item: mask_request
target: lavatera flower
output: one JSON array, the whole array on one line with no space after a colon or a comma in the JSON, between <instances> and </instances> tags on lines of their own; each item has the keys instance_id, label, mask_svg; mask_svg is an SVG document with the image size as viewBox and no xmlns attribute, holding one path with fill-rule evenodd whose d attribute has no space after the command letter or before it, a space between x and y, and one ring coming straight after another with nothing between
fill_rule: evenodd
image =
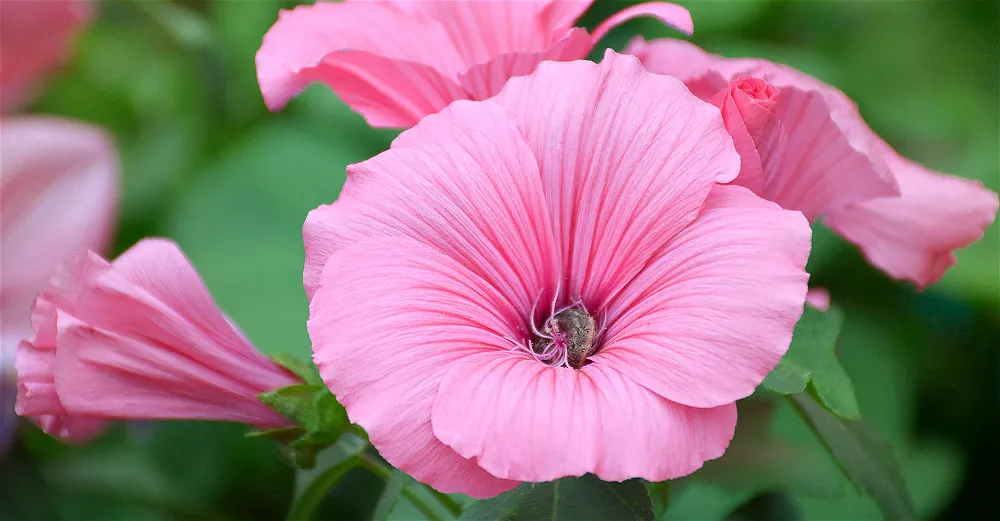
<instances>
[{"instance_id":1,"label":"lavatera flower","mask_svg":"<svg viewBox=\"0 0 1000 521\"><path fill-rule=\"evenodd\" d=\"M627 52L640 58L648 70L681 78L696 96L719 106L743 160L743 169L737 182L783 207L801 211L811 220L818 220L860 248L869 261L894 278L908 280L922 288L939 280L946 270L957 262L953 252L978 241L997 215L998 196L979 183L930 170L899 155L867 126L854 103L842 92L792 68L760 59L728 59L705 52L689 42L667 39L646 42L639 37L629 45Z\"/></svg>"},{"instance_id":2,"label":"lavatera flower","mask_svg":"<svg viewBox=\"0 0 1000 521\"><path fill-rule=\"evenodd\" d=\"M196 419L240 422L263 428L283 427L289 422L256 398L260 393L298 383L298 379L259 353L215 304L192 266L173 242L160 239L142 240L110 264L92 252L79 254L59 271L34 302L31 318L35 336L19 345L16 362L18 375L17 413L32 417L49 435L73 439L80 428L98 419Z\"/></svg>"},{"instance_id":3,"label":"lavatera flower","mask_svg":"<svg viewBox=\"0 0 1000 521\"><path fill-rule=\"evenodd\" d=\"M601 23L592 34L573 25L593 0L522 0L476 1L422 0L366 1L353 0L340 3L319 2L283 12L265 36L256 58L259 85L267 106L276 111L311 82L325 83L374 127L406 128L458 99L483 100L498 93L509 78L529 74L543 60L569 61L584 58L609 30L631 18L650 15L687 34L693 31L692 18L685 8L667 2L653 2L629 7Z\"/></svg>"},{"instance_id":4,"label":"lavatera flower","mask_svg":"<svg viewBox=\"0 0 1000 521\"><path fill-rule=\"evenodd\" d=\"M322 378L388 462L440 490L487 498L521 483L592 473L611 482L636 477L657 481L684 476L724 452L734 432L737 400L749 395L786 352L807 291L805 266L811 237L807 219L728 183L739 173L740 161L717 109L691 95L679 80L646 72L637 59L608 51L603 62L545 62L530 76L512 79L497 97L481 102L459 101L402 133L385 153L348 168L348 179L338 200L311 212L304 226L306 253L304 284L311 301L308 328Z\"/></svg>"}]
</instances>

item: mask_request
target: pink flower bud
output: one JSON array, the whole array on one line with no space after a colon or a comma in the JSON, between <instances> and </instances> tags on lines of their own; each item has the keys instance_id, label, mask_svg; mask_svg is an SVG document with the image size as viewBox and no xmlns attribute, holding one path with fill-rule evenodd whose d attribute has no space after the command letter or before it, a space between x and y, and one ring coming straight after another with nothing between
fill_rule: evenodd
<instances>
[{"instance_id":1,"label":"pink flower bud","mask_svg":"<svg viewBox=\"0 0 1000 521\"><path fill-rule=\"evenodd\" d=\"M84 419L196 419L240 422L263 428L280 427L290 422L256 399L260 393L298 383L297 378L258 352L216 305L192 266L173 242L151 238L137 244L111 264L92 252L81 254L64 266L37 298L32 309L33 339L20 343L17 359L18 382L17 413L33 417L46 415ZM65 433L35 419L50 434L65 437Z\"/></svg>"},{"instance_id":2,"label":"pink flower bud","mask_svg":"<svg viewBox=\"0 0 1000 521\"><path fill-rule=\"evenodd\" d=\"M737 150L741 157L741 171L735 183L749 188L760 196L765 184L770 163L763 155L771 151L772 147L761 145L780 142L781 127L774 120L774 111L778 103L780 90L762 79L747 76L743 76L731 82L712 98L712 103L720 108L726 128L732 137Z\"/></svg>"}]
</instances>

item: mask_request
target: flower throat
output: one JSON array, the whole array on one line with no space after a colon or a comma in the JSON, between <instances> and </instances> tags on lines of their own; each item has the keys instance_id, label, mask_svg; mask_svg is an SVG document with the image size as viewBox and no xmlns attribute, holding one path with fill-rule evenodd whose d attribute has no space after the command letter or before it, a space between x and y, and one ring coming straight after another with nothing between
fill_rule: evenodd
<instances>
[{"instance_id":1,"label":"flower throat","mask_svg":"<svg viewBox=\"0 0 1000 521\"><path fill-rule=\"evenodd\" d=\"M532 351L540 358L549 359L554 359L564 358L564 363L574 369L579 369L588 363L587 358L594 350L597 333L596 321L582 308L574 306L566 308L552 315L545 323L541 331L534 330L535 335L531 344Z\"/></svg>"}]
</instances>

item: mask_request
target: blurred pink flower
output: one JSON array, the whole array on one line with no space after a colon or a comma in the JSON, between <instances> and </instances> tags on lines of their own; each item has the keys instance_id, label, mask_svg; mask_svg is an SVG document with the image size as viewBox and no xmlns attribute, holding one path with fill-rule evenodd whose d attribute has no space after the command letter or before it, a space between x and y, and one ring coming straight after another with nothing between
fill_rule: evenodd
<instances>
[{"instance_id":1,"label":"blurred pink flower","mask_svg":"<svg viewBox=\"0 0 1000 521\"><path fill-rule=\"evenodd\" d=\"M749 184L758 194L787 208L801 211L812 221L824 216L823 223L860 248L868 260L894 278L909 280L922 288L937 281L956 260L953 252L978 240L997 215L997 195L976 182L931 171L898 155L866 125L856 106L844 93L792 68L760 59L728 59L708 53L685 41L664 39L648 42L638 38L629 45L627 52L640 58L649 71L679 77L699 99L711 100L721 92L733 91L729 81L745 76L756 77L781 90L773 116L782 129L767 136L773 140L766 143L754 138L761 157L769 156L772 164L764 168L765 186ZM738 132L733 136L739 148Z\"/></svg>"},{"instance_id":2,"label":"blurred pink flower","mask_svg":"<svg viewBox=\"0 0 1000 521\"><path fill-rule=\"evenodd\" d=\"M220 311L192 266L173 242L158 238L140 241L111 264L92 252L81 253L63 267L35 301L32 312L33 338L19 345L17 360L18 380L17 413L26 416L46 415L114 419L198 419L241 422L265 428L282 426L289 422L258 400L257 394L298 383L298 379L256 351L242 333ZM64 435L40 421L41 426L52 435Z\"/></svg>"},{"instance_id":3,"label":"blurred pink flower","mask_svg":"<svg viewBox=\"0 0 1000 521\"><path fill-rule=\"evenodd\" d=\"M810 288L806 297L806 302L813 307L822 311L828 311L831 303L831 297L829 291L824 288Z\"/></svg>"},{"instance_id":4,"label":"blurred pink flower","mask_svg":"<svg viewBox=\"0 0 1000 521\"><path fill-rule=\"evenodd\" d=\"M440 491L487 497L511 488L521 481L537 482L590 472L612 482L636 477L657 481L684 476L725 451L736 423L735 401L750 394L786 351L805 300L810 229L800 213L783 210L741 187L716 185L736 177L740 162L717 110L695 98L674 78L647 73L636 59L609 51L600 65L585 61L542 63L531 76L512 79L497 97L482 102L458 101L399 135L387 152L348 168L349 178L337 201L312 211L304 224L306 255L304 284L311 301L308 326L317 365L327 384L387 461Z\"/></svg>"},{"instance_id":5,"label":"blurred pink flower","mask_svg":"<svg viewBox=\"0 0 1000 521\"><path fill-rule=\"evenodd\" d=\"M29 311L32 299L44 286L55 269L79 250L103 248L110 236L118 197L119 173L114 147L105 133L93 126L49 117L17 117L0 120L0 298L0 379L12 384L16 379L13 364L13 354L19 341L31 335ZM94 422L82 422L74 429L67 428L67 436L76 440L97 431ZM59 422L57 417L39 420L43 423Z\"/></svg>"},{"instance_id":6,"label":"blurred pink flower","mask_svg":"<svg viewBox=\"0 0 1000 521\"><path fill-rule=\"evenodd\" d=\"M42 76L58 65L67 55L69 47L80 28L87 20L92 2L85 0L0 0L0 109L6 111L14 108L25 101Z\"/></svg>"},{"instance_id":7,"label":"blurred pink flower","mask_svg":"<svg viewBox=\"0 0 1000 521\"><path fill-rule=\"evenodd\" d=\"M629 7L601 23L591 36L585 29L572 26L593 0L421 1L350 1L342 3L319 2L283 12L265 36L256 58L259 83L267 106L275 111L312 82L324 82L374 127L406 128L457 99L481 100L497 94L509 78L530 74L542 60L570 61L584 58L609 30L629 19L641 16L654 16L686 34L694 30L688 10L675 4L655 2Z\"/></svg>"}]
</instances>

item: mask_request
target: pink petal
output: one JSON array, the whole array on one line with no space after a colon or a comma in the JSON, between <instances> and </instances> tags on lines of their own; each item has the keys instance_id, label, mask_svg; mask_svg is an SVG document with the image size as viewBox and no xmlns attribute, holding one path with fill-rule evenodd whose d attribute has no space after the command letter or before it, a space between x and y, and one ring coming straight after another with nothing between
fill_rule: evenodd
<instances>
[{"instance_id":1,"label":"pink petal","mask_svg":"<svg viewBox=\"0 0 1000 521\"><path fill-rule=\"evenodd\" d=\"M40 77L55 67L65 58L74 37L89 15L91 2L80 0L38 0L34 1L3 1L3 15L0 19L0 61L2 68L0 75L0 108L6 111L15 107L30 97L32 88L36 86Z\"/></svg>"},{"instance_id":2,"label":"pink petal","mask_svg":"<svg viewBox=\"0 0 1000 521\"><path fill-rule=\"evenodd\" d=\"M559 61L570 61L585 58L593 46L591 37L584 29L576 28L569 31L565 37L546 49L535 52L507 52L485 62L473 66L465 72L459 75L458 80L470 99L482 100L493 96L500 92L510 78L527 75L533 72L539 63L546 60Z\"/></svg>"},{"instance_id":3,"label":"pink petal","mask_svg":"<svg viewBox=\"0 0 1000 521\"><path fill-rule=\"evenodd\" d=\"M426 16L408 12L389 2L318 3L281 12L279 19L265 36L256 58L259 84L267 105L273 110L279 109L292 97L315 80L325 82L374 126L410 126L425 114L436 112L461 93L453 82L456 75L467 68L440 24Z\"/></svg>"},{"instance_id":4,"label":"pink petal","mask_svg":"<svg viewBox=\"0 0 1000 521\"><path fill-rule=\"evenodd\" d=\"M201 360L191 360L180 350L164 349L147 341L128 337L88 325L67 314L60 313L55 366L55 383L57 392L66 409L76 415L110 418L155 419L199 419L247 423L265 428L286 425L287 421L255 398L257 394L272 389L252 386L241 380L241 375L227 374ZM277 387L296 383L290 377Z\"/></svg>"},{"instance_id":5,"label":"pink petal","mask_svg":"<svg viewBox=\"0 0 1000 521\"><path fill-rule=\"evenodd\" d=\"M720 109L726 127L732 138L736 149L741 157L741 170L734 183L747 188L756 193L760 193L764 190L766 183L762 160L757 147L739 111L731 93L727 91L723 91L724 96L716 102Z\"/></svg>"},{"instance_id":6,"label":"pink petal","mask_svg":"<svg viewBox=\"0 0 1000 521\"><path fill-rule=\"evenodd\" d=\"M693 220L715 181L730 182L739 171L740 161L717 109L698 100L675 78L647 73L637 59L608 51L601 65L583 61L564 63L544 62L531 76L512 79L496 99L517 121L539 165L557 247L561 253L562 271L569 285L562 289L570 299L585 295L589 309L597 309L638 273L654 253Z\"/></svg>"},{"instance_id":7,"label":"pink petal","mask_svg":"<svg viewBox=\"0 0 1000 521\"><path fill-rule=\"evenodd\" d=\"M593 2L593 0L543 0L544 7L540 17L540 21L541 25L555 29L571 27L583 15Z\"/></svg>"},{"instance_id":8,"label":"pink petal","mask_svg":"<svg viewBox=\"0 0 1000 521\"><path fill-rule=\"evenodd\" d=\"M336 250L330 257L310 306L309 333L313 343L314 359L327 385L345 407L351 420L365 428L373 445L390 464L445 493L459 492L478 497L488 497L517 486L516 482L500 480L479 468L475 461L461 457L434 437L431 426L431 411L441 377L458 359L483 350L514 350L513 337L522 335L515 325L519 313L501 292L461 263L438 251L406 237L390 238L381 237Z\"/></svg>"},{"instance_id":9,"label":"pink petal","mask_svg":"<svg viewBox=\"0 0 1000 521\"><path fill-rule=\"evenodd\" d=\"M855 104L838 90L791 68L757 59L728 59L707 53L690 43L678 40L664 39L652 42L634 41L626 52L637 54L650 72L673 75L683 80L697 96L706 99L723 88L719 81L728 82L744 75L761 78L782 90L775 114L788 136L785 152L777 172L769 174L769 185L760 195L787 208L801 211L811 220L844 205L867 199L898 194L898 187L878 151L879 140L862 119Z\"/></svg>"},{"instance_id":10,"label":"pink petal","mask_svg":"<svg viewBox=\"0 0 1000 521\"><path fill-rule=\"evenodd\" d=\"M822 311L828 311L830 306L831 298L829 291L824 288L810 288L806 297L806 301L809 305Z\"/></svg>"},{"instance_id":11,"label":"pink petal","mask_svg":"<svg viewBox=\"0 0 1000 521\"><path fill-rule=\"evenodd\" d=\"M348 167L348 179L337 202L312 211L304 224L306 255L304 282L307 295L313 296L327 257L346 246L370 238L413 238L434 247L499 286L515 308L525 316L542 288L554 285L557 275L550 227L537 166L527 145L504 111L491 102L476 103L459 100L440 113L429 116L397 138L391 149L366 162Z\"/></svg>"},{"instance_id":12,"label":"pink petal","mask_svg":"<svg viewBox=\"0 0 1000 521\"><path fill-rule=\"evenodd\" d=\"M6 118L0 124L0 263L3 267L0 277L0 298L5 323L26 322L31 299L45 284L54 270L79 250L102 248L110 236L119 190L118 167L114 147L104 132L88 125L48 117Z\"/></svg>"},{"instance_id":13,"label":"pink petal","mask_svg":"<svg viewBox=\"0 0 1000 521\"><path fill-rule=\"evenodd\" d=\"M694 407L715 407L750 395L786 352L795 326L802 313L809 275L803 270L810 250L811 230L800 212L787 211L757 197L743 187L716 186L697 220L667 244L659 255L609 304L605 345L592 359L595 366L609 367L668 400Z\"/></svg>"},{"instance_id":14,"label":"pink petal","mask_svg":"<svg viewBox=\"0 0 1000 521\"><path fill-rule=\"evenodd\" d=\"M51 436L60 438L62 441L75 444L87 442L103 433L108 428L108 421L103 419L77 416L55 416L44 415L31 418L33 422L47 434Z\"/></svg>"},{"instance_id":15,"label":"pink petal","mask_svg":"<svg viewBox=\"0 0 1000 521\"><path fill-rule=\"evenodd\" d=\"M885 145L886 160L902 191L901 197L876 199L850 205L833 212L824 220L824 224L859 246L870 262L895 278L910 280L922 288L939 280L946 270L957 262L953 252L979 240L988 226L994 222L998 206L997 194L985 188L981 183L935 172L900 156Z\"/></svg>"},{"instance_id":16,"label":"pink petal","mask_svg":"<svg viewBox=\"0 0 1000 521\"><path fill-rule=\"evenodd\" d=\"M595 362L579 370L548 367L535 361L500 353L484 353L466 357L454 364L442 380L433 411L434 434L464 457L475 458L484 469L497 476L534 482L592 473L607 481L620 481L637 476L655 482L684 476L698 469L706 461L721 456L732 438L736 421L736 409L734 403L711 409L697 409L675 404L641 387L614 370Z\"/></svg>"},{"instance_id":17,"label":"pink petal","mask_svg":"<svg viewBox=\"0 0 1000 521\"><path fill-rule=\"evenodd\" d=\"M415 0L411 2L401 1L417 16L424 15L440 24L455 50L460 56L465 67L487 62L497 56L507 53L534 53L543 51L559 40L565 37L570 27L561 25L551 26L542 24L550 21L545 16L553 14L546 2L530 1L474 1L468 2Z\"/></svg>"},{"instance_id":18,"label":"pink petal","mask_svg":"<svg viewBox=\"0 0 1000 521\"><path fill-rule=\"evenodd\" d=\"M665 2L650 2L631 6L613 15L600 24L593 33L593 40L595 44L612 29L631 19L648 16L657 18L667 25L681 32L690 36L694 31L693 21L688 10L679 5Z\"/></svg>"}]
</instances>

